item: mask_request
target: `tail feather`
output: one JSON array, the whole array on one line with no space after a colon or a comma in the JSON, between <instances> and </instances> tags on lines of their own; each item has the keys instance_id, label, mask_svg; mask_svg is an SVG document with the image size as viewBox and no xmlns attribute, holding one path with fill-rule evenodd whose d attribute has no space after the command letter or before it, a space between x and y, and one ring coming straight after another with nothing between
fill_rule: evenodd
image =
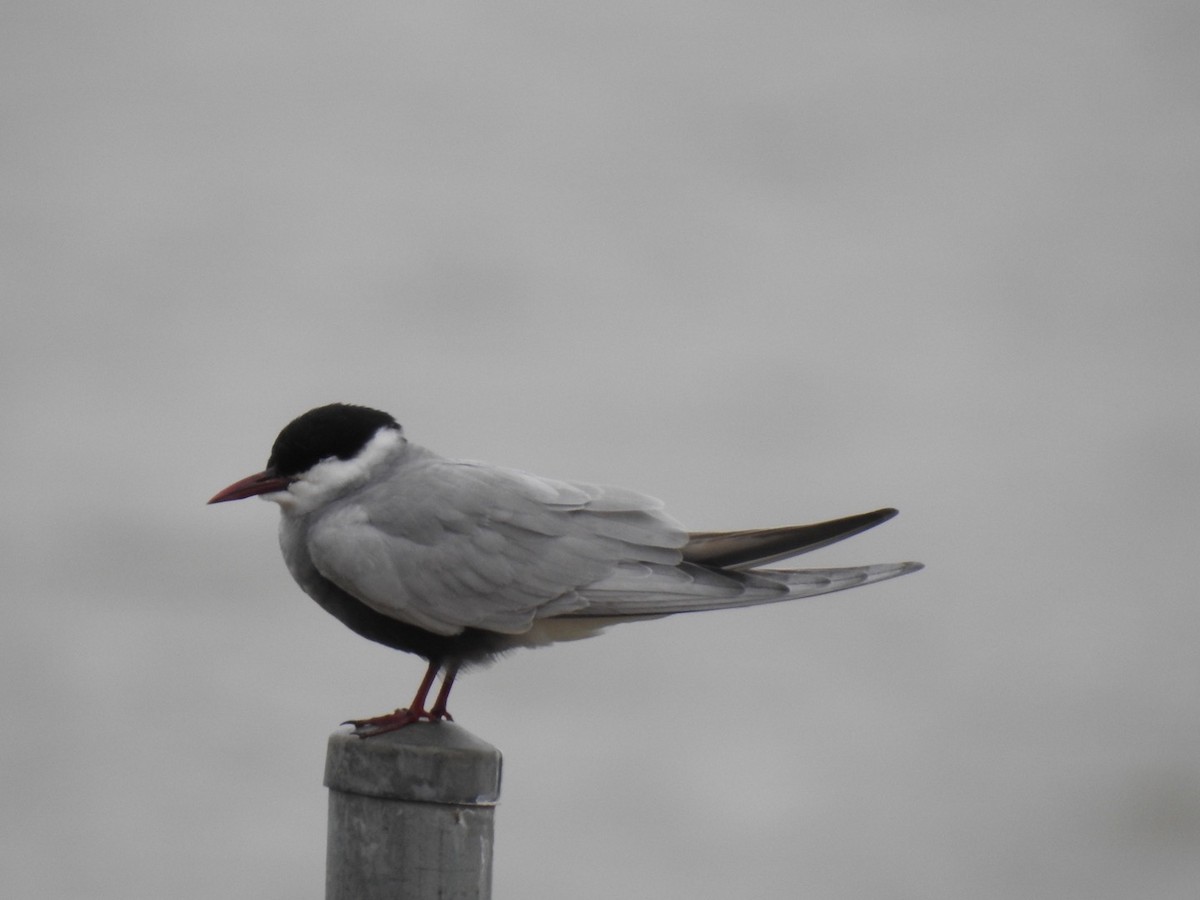
<instances>
[{"instance_id":1,"label":"tail feather","mask_svg":"<svg viewBox=\"0 0 1200 900\"><path fill-rule=\"evenodd\" d=\"M677 567L650 565L630 567L580 591L586 602L585 607L568 615L576 617L616 617L660 615L760 605L816 596L889 579L917 571L924 567L916 561L851 567L795 570L716 570L687 563Z\"/></svg>"},{"instance_id":2,"label":"tail feather","mask_svg":"<svg viewBox=\"0 0 1200 900\"><path fill-rule=\"evenodd\" d=\"M689 612L760 605L810 597L895 578L924 568L918 561L835 568L791 569L763 569L756 566L817 549L871 528L897 515L896 509L884 509L815 524L729 532L692 533L682 551L683 561L677 565L648 561L620 563L605 577L577 590L585 605L559 618L627 620Z\"/></svg>"}]
</instances>

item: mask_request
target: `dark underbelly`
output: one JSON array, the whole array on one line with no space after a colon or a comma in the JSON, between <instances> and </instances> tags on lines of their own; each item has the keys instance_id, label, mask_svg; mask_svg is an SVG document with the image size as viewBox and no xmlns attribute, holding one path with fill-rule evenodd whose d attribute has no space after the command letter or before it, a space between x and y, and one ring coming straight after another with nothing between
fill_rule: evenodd
<instances>
[{"instance_id":1,"label":"dark underbelly","mask_svg":"<svg viewBox=\"0 0 1200 900\"><path fill-rule=\"evenodd\" d=\"M442 635L395 620L376 611L329 582L325 582L323 596L315 598L321 606L358 634L372 641L431 660L472 662L486 660L504 649L504 635L479 629L468 628L458 635Z\"/></svg>"}]
</instances>

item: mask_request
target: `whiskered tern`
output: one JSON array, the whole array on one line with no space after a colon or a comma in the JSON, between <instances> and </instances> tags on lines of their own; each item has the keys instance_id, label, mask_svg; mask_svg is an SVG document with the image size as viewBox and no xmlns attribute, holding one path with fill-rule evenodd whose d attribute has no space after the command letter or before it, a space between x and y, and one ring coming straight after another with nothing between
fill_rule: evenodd
<instances>
[{"instance_id":1,"label":"whiskered tern","mask_svg":"<svg viewBox=\"0 0 1200 900\"><path fill-rule=\"evenodd\" d=\"M915 562L814 569L762 568L770 563L829 545L891 519L897 510L885 509L814 524L725 532L689 532L664 512L661 501L628 489L557 480L477 462L447 459L408 441L392 415L365 407L334 403L311 410L287 424L274 443L266 468L219 491L210 504L259 495L281 507L280 542L286 565L299 586L321 606L363 637L423 657L429 665L411 705L383 716L349 722L363 738L395 730L421 720L450 719L447 700L459 668L488 661L504 651L593 636L609 625L688 612L758 605L814 596L894 578L923 568ZM443 681L432 705L425 705L438 673Z\"/></svg>"}]
</instances>

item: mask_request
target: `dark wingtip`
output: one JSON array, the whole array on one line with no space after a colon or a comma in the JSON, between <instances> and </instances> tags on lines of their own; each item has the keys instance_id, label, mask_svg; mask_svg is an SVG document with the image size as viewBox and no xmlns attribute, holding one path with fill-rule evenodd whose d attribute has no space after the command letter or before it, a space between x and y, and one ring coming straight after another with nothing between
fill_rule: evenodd
<instances>
[{"instance_id":1,"label":"dark wingtip","mask_svg":"<svg viewBox=\"0 0 1200 900\"><path fill-rule=\"evenodd\" d=\"M812 551L861 533L896 516L899 511L893 508L883 508L877 510L813 524L723 533L713 532L692 534L689 544L682 550L685 560L705 565L723 567L742 567L762 564Z\"/></svg>"}]
</instances>

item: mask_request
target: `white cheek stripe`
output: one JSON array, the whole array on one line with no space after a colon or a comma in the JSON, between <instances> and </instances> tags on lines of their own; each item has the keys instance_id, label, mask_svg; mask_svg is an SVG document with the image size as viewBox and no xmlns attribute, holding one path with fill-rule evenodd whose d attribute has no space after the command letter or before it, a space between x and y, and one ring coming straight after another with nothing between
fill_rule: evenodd
<instances>
[{"instance_id":1,"label":"white cheek stripe","mask_svg":"<svg viewBox=\"0 0 1200 900\"><path fill-rule=\"evenodd\" d=\"M350 486L361 483L367 479L375 467L392 455L406 441L398 428L383 428L378 431L355 457L346 460L333 458L323 460L301 475L284 491L263 495L264 499L276 502L288 513L301 515L311 511Z\"/></svg>"}]
</instances>

